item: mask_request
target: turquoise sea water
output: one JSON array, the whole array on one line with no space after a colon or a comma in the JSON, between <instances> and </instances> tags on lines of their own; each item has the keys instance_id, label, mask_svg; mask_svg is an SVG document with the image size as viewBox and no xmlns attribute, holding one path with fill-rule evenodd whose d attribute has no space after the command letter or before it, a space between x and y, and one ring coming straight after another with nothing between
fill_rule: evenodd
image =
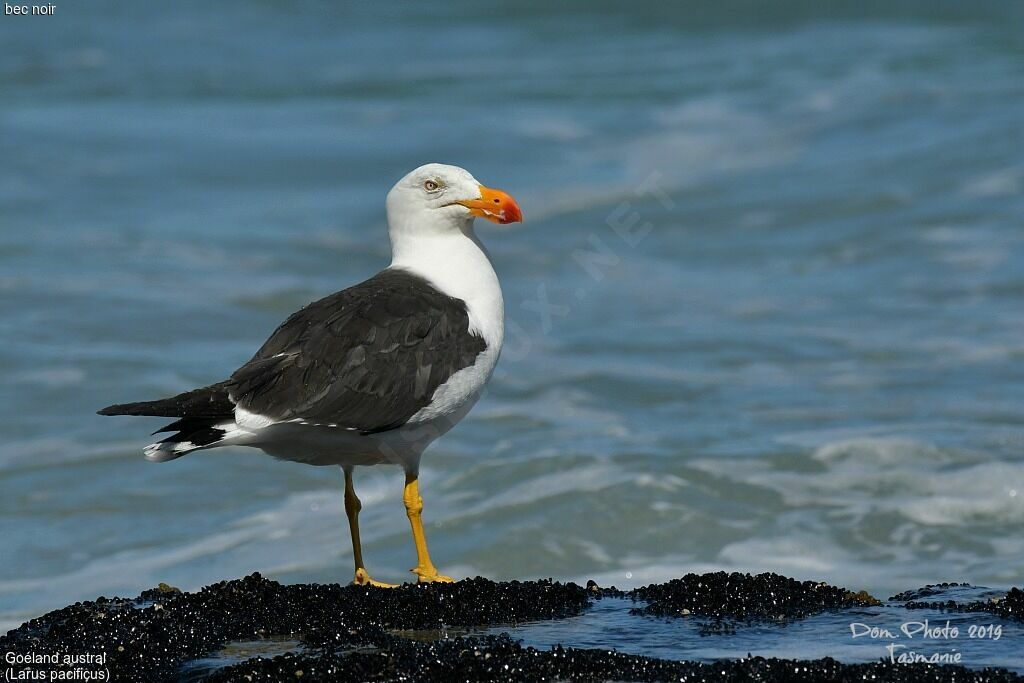
<instances>
[{"instance_id":1,"label":"turquoise sea water","mask_svg":"<svg viewBox=\"0 0 1024 683\"><path fill-rule=\"evenodd\" d=\"M294 308L370 275L388 262L382 198L398 176L426 161L454 162L518 198L528 222L512 230L480 228L504 285L509 329L506 350L488 393L469 418L425 455L422 484L432 553L445 572L498 579L548 577L631 586L709 569L768 570L886 594L951 579L999 589L1024 582L1024 18L1018 3L868 3L830 13L799 2L645 8L619 3L510 3L490 10L471 2L372 6L303 2L58 3L56 16L0 18L0 629L80 598L137 592L162 580L186 589L256 571L283 581L348 581L351 563L338 471L281 463L250 450L203 452L158 466L140 456L159 420L99 418L93 411L112 402L159 397L223 378ZM396 470L359 471L365 555L377 578L400 581L414 562Z\"/></svg>"}]
</instances>

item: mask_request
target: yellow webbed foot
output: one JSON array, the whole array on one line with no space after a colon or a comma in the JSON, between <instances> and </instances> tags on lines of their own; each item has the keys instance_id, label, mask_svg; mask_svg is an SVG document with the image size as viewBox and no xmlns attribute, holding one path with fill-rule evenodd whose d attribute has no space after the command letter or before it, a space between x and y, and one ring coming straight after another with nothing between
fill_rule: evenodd
<instances>
[{"instance_id":1,"label":"yellow webbed foot","mask_svg":"<svg viewBox=\"0 0 1024 683\"><path fill-rule=\"evenodd\" d=\"M363 586L369 586L381 588L396 588L398 585L373 580L365 569L361 568L356 570L353 582L353 584Z\"/></svg>"},{"instance_id":2,"label":"yellow webbed foot","mask_svg":"<svg viewBox=\"0 0 1024 683\"><path fill-rule=\"evenodd\" d=\"M419 567L409 570L418 576L418 583L429 583L434 582L451 583L455 582L455 579L438 573L435 567L430 566L426 567Z\"/></svg>"}]
</instances>

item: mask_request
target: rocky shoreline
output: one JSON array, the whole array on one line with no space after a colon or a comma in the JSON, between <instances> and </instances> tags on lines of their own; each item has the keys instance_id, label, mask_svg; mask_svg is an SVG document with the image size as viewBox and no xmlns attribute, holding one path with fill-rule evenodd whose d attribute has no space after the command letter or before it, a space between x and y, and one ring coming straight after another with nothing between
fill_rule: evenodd
<instances>
[{"instance_id":1,"label":"rocky shoreline","mask_svg":"<svg viewBox=\"0 0 1024 683\"><path fill-rule=\"evenodd\" d=\"M546 680L833 681L1016 681L1024 678L1007 669L972 669L946 664L841 663L829 657L811 660L752 657L713 661L673 661L594 648L564 647L536 648L525 645L492 627L570 619L584 614L601 600L625 598L636 602L629 619L700 619L706 632L721 635L754 623L780 628L828 611L856 612L883 604L867 593L770 574L751 575L720 572L686 577L629 591L548 581L494 582L479 577L452 584L410 585L388 590L330 584L283 585L257 575L221 582L189 594L163 584L132 599L104 598L75 604L33 619L0 638L8 680L40 680L29 674L43 672L60 680L180 681ZM893 596L909 614L918 609L984 613L1024 625L1024 593L1015 588L997 601L962 602L927 600L942 594L937 586ZM233 657L213 656L235 647Z\"/></svg>"}]
</instances>

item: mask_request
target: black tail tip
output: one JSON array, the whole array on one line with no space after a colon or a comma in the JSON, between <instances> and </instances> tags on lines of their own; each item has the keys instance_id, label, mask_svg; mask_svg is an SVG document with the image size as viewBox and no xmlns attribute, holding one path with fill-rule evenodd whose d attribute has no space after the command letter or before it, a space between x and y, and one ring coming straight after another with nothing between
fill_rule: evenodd
<instances>
[{"instance_id":1,"label":"black tail tip","mask_svg":"<svg viewBox=\"0 0 1024 683\"><path fill-rule=\"evenodd\" d=\"M115 404L104 408L97 411L97 415L110 416L123 414L122 410L123 406Z\"/></svg>"}]
</instances>

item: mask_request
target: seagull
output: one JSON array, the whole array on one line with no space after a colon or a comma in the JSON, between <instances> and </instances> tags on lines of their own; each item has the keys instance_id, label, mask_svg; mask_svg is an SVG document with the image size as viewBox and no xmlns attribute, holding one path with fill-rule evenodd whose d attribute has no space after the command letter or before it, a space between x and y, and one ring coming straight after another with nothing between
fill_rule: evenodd
<instances>
[{"instance_id":1,"label":"seagull","mask_svg":"<svg viewBox=\"0 0 1024 683\"><path fill-rule=\"evenodd\" d=\"M353 467L386 464L402 466L405 474L404 503L417 552L417 582L452 582L431 561L422 524L423 503L418 486L419 463L426 447L461 420L479 398L498 361L504 334L503 296L487 252L473 230L477 216L502 225L523 220L517 202L505 192L482 185L466 169L432 162L411 171L392 188L386 198L387 225L392 249L392 264L366 281L320 299L295 312L276 329L253 357L226 380L164 399L113 405L98 411L100 415L156 416L177 419L156 432L172 435L143 449L147 461L166 462L192 452L227 446L251 446L277 458L319 466L340 466L344 475L344 500L353 548L355 585L392 586L372 579L363 562L358 521L361 505L353 484Z\"/></svg>"}]
</instances>

